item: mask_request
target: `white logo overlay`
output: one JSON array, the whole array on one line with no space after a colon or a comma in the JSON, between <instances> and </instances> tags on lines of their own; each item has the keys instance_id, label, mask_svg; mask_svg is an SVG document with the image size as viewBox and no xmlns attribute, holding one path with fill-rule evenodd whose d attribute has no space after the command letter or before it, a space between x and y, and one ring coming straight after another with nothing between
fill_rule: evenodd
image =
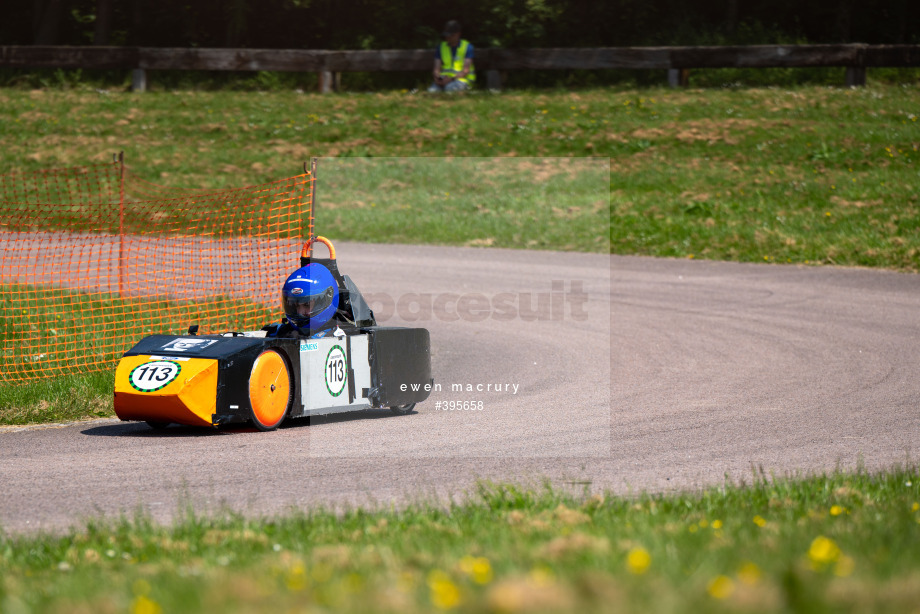
<instances>
[{"instance_id":1,"label":"white logo overlay","mask_svg":"<svg viewBox=\"0 0 920 614\"><path fill-rule=\"evenodd\" d=\"M201 351L212 345L217 343L217 340L212 339L192 338L175 338L164 345L159 349L177 352L181 352L196 353Z\"/></svg>"}]
</instances>

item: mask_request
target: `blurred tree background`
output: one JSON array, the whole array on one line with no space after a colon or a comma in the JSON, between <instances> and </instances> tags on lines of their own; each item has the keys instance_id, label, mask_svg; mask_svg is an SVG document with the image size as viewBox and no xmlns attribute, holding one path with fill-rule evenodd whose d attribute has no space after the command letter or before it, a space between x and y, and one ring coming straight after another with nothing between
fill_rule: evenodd
<instances>
[{"instance_id":1,"label":"blurred tree background","mask_svg":"<svg viewBox=\"0 0 920 614\"><path fill-rule=\"evenodd\" d=\"M610 0L591 3L572 0L473 0L461 3L436 0L170 0L22 0L6 4L0 26L0 44L172 46L343 49L391 49L432 47L445 20L458 18L464 25L464 36L480 47L556 47L863 42L873 44L920 43L920 3L916 0L721 0Z\"/></svg>"},{"instance_id":2,"label":"blurred tree background","mask_svg":"<svg viewBox=\"0 0 920 614\"><path fill-rule=\"evenodd\" d=\"M859 42L873 44L920 43L920 2L916 0L690 0L609 0L591 3L580 0L471 0L461 3L438 0L156 0L23 0L7 3L0 25L0 45L101 45L171 47L229 47L342 50L359 49L414 49L434 46L447 19L461 20L465 36L478 48L579 47L695 45L804 44ZM316 87L315 76L308 73L238 73L194 71L159 71L155 87L267 89ZM662 85L666 78L664 71L620 70L594 71L520 71L506 73L505 87L562 87L622 84L628 86ZM798 68L794 69L713 69L693 72L695 85L734 85L820 83L840 83L843 68ZM0 69L0 86L67 87L89 80L105 85L126 86L124 71L91 71L48 69ZM427 87L426 74L392 73L346 73L342 76L343 90ZM890 73L895 81L916 80L915 69L874 69L875 79Z\"/></svg>"}]
</instances>

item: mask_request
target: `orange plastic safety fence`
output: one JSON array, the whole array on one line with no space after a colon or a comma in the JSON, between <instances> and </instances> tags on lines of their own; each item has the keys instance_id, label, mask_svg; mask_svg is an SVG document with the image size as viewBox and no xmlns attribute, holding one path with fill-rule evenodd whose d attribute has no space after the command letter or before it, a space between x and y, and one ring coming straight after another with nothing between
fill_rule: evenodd
<instances>
[{"instance_id":1,"label":"orange plastic safety fence","mask_svg":"<svg viewBox=\"0 0 920 614\"><path fill-rule=\"evenodd\" d=\"M191 324L199 324L201 333L256 329L278 318L279 291L288 273L298 266L305 218L310 207L313 178L309 173L269 184L224 190L189 190L156 185L133 176L129 169L117 163L0 176L0 296L2 303L0 333L0 383L17 383L56 375L109 369L124 351L145 335L157 333L183 334Z\"/></svg>"}]
</instances>

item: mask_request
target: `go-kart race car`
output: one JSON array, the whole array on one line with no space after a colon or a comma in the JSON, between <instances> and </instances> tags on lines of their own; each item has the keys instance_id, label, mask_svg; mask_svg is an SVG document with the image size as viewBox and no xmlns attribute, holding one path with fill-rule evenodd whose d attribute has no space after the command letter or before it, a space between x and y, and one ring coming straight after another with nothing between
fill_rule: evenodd
<instances>
[{"instance_id":1,"label":"go-kart race car","mask_svg":"<svg viewBox=\"0 0 920 614\"><path fill-rule=\"evenodd\" d=\"M258 331L197 335L197 327L191 326L187 335L152 335L144 338L124 354L116 368L114 410L123 421L144 421L157 430L174 423L201 427L250 422L259 430L275 430L285 419L387 407L397 414L409 414L417 403L426 400L432 388L429 332L423 328L377 327L374 315L353 281L338 271L333 245L324 237L314 237L329 248L329 259L312 258L312 238L301 251L301 268L294 272L281 289L285 317L280 324L271 324Z\"/></svg>"}]
</instances>

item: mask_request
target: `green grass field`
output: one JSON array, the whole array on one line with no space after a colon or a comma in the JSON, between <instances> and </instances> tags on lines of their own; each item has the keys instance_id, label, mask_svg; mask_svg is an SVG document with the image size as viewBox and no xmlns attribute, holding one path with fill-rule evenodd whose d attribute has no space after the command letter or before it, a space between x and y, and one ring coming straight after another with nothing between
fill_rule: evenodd
<instances>
[{"instance_id":1,"label":"green grass field","mask_svg":"<svg viewBox=\"0 0 920 614\"><path fill-rule=\"evenodd\" d=\"M609 166L607 159L589 158L509 158L447 157L379 158L326 158L320 161L317 224L318 231L327 236L366 242L426 243L430 244L605 252L609 250L609 236L604 232L610 209Z\"/></svg>"},{"instance_id":2,"label":"green grass field","mask_svg":"<svg viewBox=\"0 0 920 614\"><path fill-rule=\"evenodd\" d=\"M757 475L749 485L728 485L699 493L618 497L485 484L465 502L444 506L417 504L391 511L309 511L272 519L249 519L229 513L205 517L181 510L174 526L158 525L142 514L119 521L96 520L62 535L0 536L0 607L5 612L255 612L278 611L319 612L607 612L615 610L654 612L911 612L920 602L920 473L914 468L871 475L863 472L796 479L769 479Z\"/></svg>"},{"instance_id":3,"label":"green grass field","mask_svg":"<svg viewBox=\"0 0 920 614\"><path fill-rule=\"evenodd\" d=\"M478 199L483 210L464 211L469 231L458 240L434 220L407 228L394 224L383 233L368 220L369 196L401 191L417 157L598 157L609 160L611 209L582 204L576 212L595 233L562 243L563 249L762 262L820 263L891 268L912 271L920 269L918 199L920 86L872 83L864 90L822 87L686 90L661 89L486 93L455 97L434 97L404 92L321 95L286 92L152 92L141 95L113 91L8 89L0 91L1 170L29 170L107 160L122 148L135 173L149 180L183 187L221 187L268 182L300 172L302 162L314 156L407 158L402 168L395 161L390 182L332 194L320 187L319 198L339 207L318 212L323 233L366 241L457 242L473 237L500 247L542 247L559 244L550 233L570 223L568 207L540 200L518 204L537 218L555 222L532 228L526 215L503 215L500 197ZM540 162L518 162L523 181L544 182ZM430 193L420 193L420 206L439 203ZM471 171L463 180L481 186L483 177ZM594 240L606 230L610 242Z\"/></svg>"}]
</instances>

